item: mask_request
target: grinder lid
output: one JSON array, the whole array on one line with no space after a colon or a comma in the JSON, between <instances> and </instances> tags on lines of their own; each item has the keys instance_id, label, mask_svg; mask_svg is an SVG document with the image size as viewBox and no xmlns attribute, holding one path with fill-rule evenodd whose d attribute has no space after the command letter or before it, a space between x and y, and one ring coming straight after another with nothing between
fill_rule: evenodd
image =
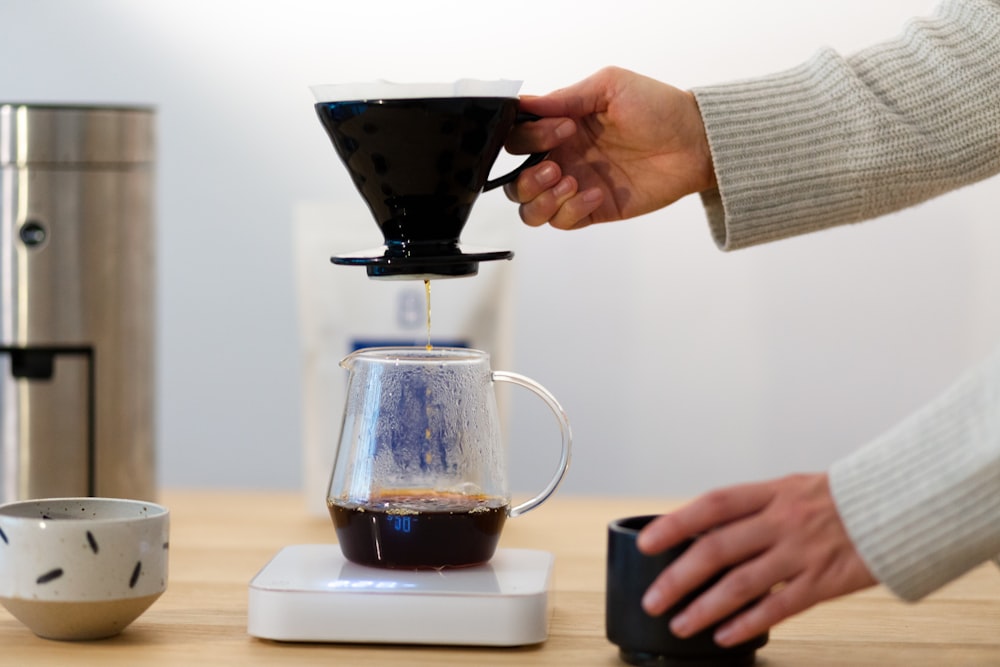
<instances>
[{"instance_id":1,"label":"grinder lid","mask_svg":"<svg viewBox=\"0 0 1000 667\"><path fill-rule=\"evenodd\" d=\"M61 105L57 104L5 103L0 101L0 165L29 166L71 166L103 168L153 163L155 158L155 109L147 106L106 106L75 104Z\"/></svg>"}]
</instances>

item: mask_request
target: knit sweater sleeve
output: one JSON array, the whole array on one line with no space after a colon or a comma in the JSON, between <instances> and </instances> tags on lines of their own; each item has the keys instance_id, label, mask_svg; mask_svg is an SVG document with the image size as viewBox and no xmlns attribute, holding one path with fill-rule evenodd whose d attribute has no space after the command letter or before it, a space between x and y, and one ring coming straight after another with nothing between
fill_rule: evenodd
<instances>
[{"instance_id":1,"label":"knit sweater sleeve","mask_svg":"<svg viewBox=\"0 0 1000 667\"><path fill-rule=\"evenodd\" d=\"M867 219L898 210L1000 172L1000 0L950 0L931 18L912 21L900 38L844 58L826 49L798 68L759 79L695 90L712 151L719 187L702 195L712 233L719 246L728 250ZM856 548L874 576L902 599L917 600L1000 552L1000 348L986 363L968 374L936 400L876 440L831 467L831 488L839 513Z\"/></svg>"},{"instance_id":2,"label":"knit sweater sleeve","mask_svg":"<svg viewBox=\"0 0 1000 667\"><path fill-rule=\"evenodd\" d=\"M730 250L876 217L917 203L1000 172L1000 0L955 0L945 3L932 18L912 20L898 39L874 46L847 58L823 49L804 65L759 79L693 89L706 127L719 187L702 194L713 237L721 248Z\"/></svg>"},{"instance_id":3,"label":"knit sweater sleeve","mask_svg":"<svg viewBox=\"0 0 1000 667\"><path fill-rule=\"evenodd\" d=\"M830 471L830 486L840 515L853 542L872 574L902 599L916 600L1000 553L1000 347L988 361L967 374L942 395L873 442L834 464Z\"/></svg>"}]
</instances>

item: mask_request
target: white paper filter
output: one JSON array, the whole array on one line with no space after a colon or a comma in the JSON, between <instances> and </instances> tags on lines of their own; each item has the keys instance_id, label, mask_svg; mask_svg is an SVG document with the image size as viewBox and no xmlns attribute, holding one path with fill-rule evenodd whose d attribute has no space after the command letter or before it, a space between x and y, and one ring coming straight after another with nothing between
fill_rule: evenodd
<instances>
[{"instance_id":1,"label":"white paper filter","mask_svg":"<svg viewBox=\"0 0 1000 667\"><path fill-rule=\"evenodd\" d=\"M310 86L317 102L329 102L367 100L464 97L517 97L523 81L506 79L489 81L472 79L460 79L449 83L401 83L382 80L339 84L330 84Z\"/></svg>"}]
</instances>

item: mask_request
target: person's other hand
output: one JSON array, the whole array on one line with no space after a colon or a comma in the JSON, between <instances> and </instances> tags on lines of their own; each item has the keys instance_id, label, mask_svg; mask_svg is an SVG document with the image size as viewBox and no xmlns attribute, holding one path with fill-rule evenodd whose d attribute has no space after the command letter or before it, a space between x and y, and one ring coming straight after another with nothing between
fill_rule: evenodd
<instances>
[{"instance_id":1,"label":"person's other hand","mask_svg":"<svg viewBox=\"0 0 1000 667\"><path fill-rule=\"evenodd\" d=\"M775 624L819 602L877 584L854 548L838 515L825 474L791 476L773 481L737 486L708 493L675 512L657 518L639 533L638 546L641 552L653 555L691 536L701 535L691 547L657 577L644 596L643 605L648 614L659 615L678 602L683 596L725 568L733 568L673 619L670 629L684 638L732 615L717 631L714 638L719 645L730 646L747 641Z\"/></svg>"},{"instance_id":2,"label":"person's other hand","mask_svg":"<svg viewBox=\"0 0 1000 667\"><path fill-rule=\"evenodd\" d=\"M576 84L540 97L522 96L519 109L544 117L537 121L518 124L507 139L507 150L517 154L549 151L548 159L525 171L504 189L509 199L520 204L520 216L527 225L536 226L549 222L554 228L575 229L594 223L631 218L663 207L687 195L715 187L715 177L703 123L693 94L620 68L607 68Z\"/></svg>"}]
</instances>

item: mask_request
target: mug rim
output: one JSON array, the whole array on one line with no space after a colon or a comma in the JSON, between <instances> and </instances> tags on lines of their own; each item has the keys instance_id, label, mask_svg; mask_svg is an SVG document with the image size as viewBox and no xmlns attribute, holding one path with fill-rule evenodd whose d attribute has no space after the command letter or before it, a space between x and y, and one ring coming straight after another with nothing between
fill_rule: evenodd
<instances>
[{"instance_id":1,"label":"mug rim","mask_svg":"<svg viewBox=\"0 0 1000 667\"><path fill-rule=\"evenodd\" d=\"M169 516L169 509L161 504L135 499L100 497L55 497L49 498L29 499L11 502L0 505L0 519L13 522L40 521L67 524L80 522L101 523L120 523L150 520ZM147 508L146 515L127 516L95 517L91 516L73 517L59 516L47 517L27 513L46 504L60 504L86 504L108 506L143 506Z\"/></svg>"},{"instance_id":2,"label":"mug rim","mask_svg":"<svg viewBox=\"0 0 1000 667\"><path fill-rule=\"evenodd\" d=\"M626 535L637 535L646 525L663 515L657 514L646 514L619 518L611 521L608 525L608 529L613 532Z\"/></svg>"}]
</instances>

